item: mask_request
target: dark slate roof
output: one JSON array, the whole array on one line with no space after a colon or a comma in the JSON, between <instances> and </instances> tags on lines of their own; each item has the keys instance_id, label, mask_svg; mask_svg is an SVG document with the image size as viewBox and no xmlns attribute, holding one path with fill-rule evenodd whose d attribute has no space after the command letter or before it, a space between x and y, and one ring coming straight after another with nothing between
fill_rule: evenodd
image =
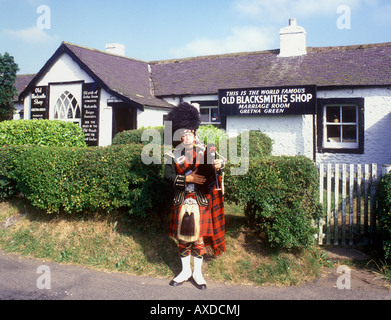
<instances>
[{"instance_id":1,"label":"dark slate roof","mask_svg":"<svg viewBox=\"0 0 391 320\"><path fill-rule=\"evenodd\" d=\"M364 86L374 86L391 85L391 43L315 48L307 48L307 54L295 57L278 57L279 50L209 56L172 60L150 62L155 95L160 96L199 94L216 94L218 89L299 85L307 85L314 84L319 87Z\"/></svg>"},{"instance_id":2,"label":"dark slate roof","mask_svg":"<svg viewBox=\"0 0 391 320\"><path fill-rule=\"evenodd\" d=\"M42 75L45 74L62 53L66 53L70 55L88 75L101 85L110 94L136 106L142 110L144 106L161 107L170 108L172 105L154 96L151 91L149 65L148 63L125 57L112 54L105 52L76 45L64 41L54 54L31 82L28 87L33 86L35 82L39 80ZM26 88L25 92L28 92L30 88ZM22 92L21 97L25 93Z\"/></svg>"},{"instance_id":3,"label":"dark slate roof","mask_svg":"<svg viewBox=\"0 0 391 320\"><path fill-rule=\"evenodd\" d=\"M164 101L153 96L151 91L149 67L148 63L141 61L96 50L79 46L65 42L64 44L98 77L112 90L142 105L151 106L157 106L170 107L171 105Z\"/></svg>"},{"instance_id":4,"label":"dark slate roof","mask_svg":"<svg viewBox=\"0 0 391 320\"><path fill-rule=\"evenodd\" d=\"M35 74L24 74L22 75L17 75L16 81L15 82L15 86L19 95L27 86L35 76ZM16 96L15 98L14 96L14 101L16 101L18 100L18 96Z\"/></svg>"}]
</instances>

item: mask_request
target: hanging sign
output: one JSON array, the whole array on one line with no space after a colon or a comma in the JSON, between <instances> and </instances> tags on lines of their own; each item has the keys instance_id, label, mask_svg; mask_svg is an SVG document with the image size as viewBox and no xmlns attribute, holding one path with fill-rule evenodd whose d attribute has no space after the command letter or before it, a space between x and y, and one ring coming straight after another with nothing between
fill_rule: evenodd
<instances>
[{"instance_id":1,"label":"hanging sign","mask_svg":"<svg viewBox=\"0 0 391 320\"><path fill-rule=\"evenodd\" d=\"M83 83L82 102L82 128L84 132L87 145L92 146L98 146L99 132L99 116L100 94L100 88L94 83Z\"/></svg>"},{"instance_id":2,"label":"hanging sign","mask_svg":"<svg viewBox=\"0 0 391 320\"><path fill-rule=\"evenodd\" d=\"M33 89L33 91L31 97L31 119L48 119L48 96L47 92L48 88L47 86L38 86Z\"/></svg>"},{"instance_id":3,"label":"hanging sign","mask_svg":"<svg viewBox=\"0 0 391 320\"><path fill-rule=\"evenodd\" d=\"M296 86L278 87L231 89L219 89L219 102L220 114L223 116L242 116L240 115L251 116L280 115L293 115L314 114L316 107L316 85L309 85L305 86Z\"/></svg>"}]
</instances>

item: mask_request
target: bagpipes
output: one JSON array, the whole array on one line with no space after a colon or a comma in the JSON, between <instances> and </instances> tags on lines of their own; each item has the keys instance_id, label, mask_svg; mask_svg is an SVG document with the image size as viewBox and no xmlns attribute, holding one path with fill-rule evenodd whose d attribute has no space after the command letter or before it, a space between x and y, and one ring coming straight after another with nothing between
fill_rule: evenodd
<instances>
[{"instance_id":1,"label":"bagpipes","mask_svg":"<svg viewBox=\"0 0 391 320\"><path fill-rule=\"evenodd\" d=\"M225 158L218 153L214 144L209 144L205 147L203 146L197 145L198 152L204 152L203 163L199 163L197 174L204 176L206 178L206 182L203 184L202 189L206 194L211 194L215 188L220 191L224 194L223 168L221 168L221 179L220 179L214 164L217 154L221 160L225 161Z\"/></svg>"}]
</instances>

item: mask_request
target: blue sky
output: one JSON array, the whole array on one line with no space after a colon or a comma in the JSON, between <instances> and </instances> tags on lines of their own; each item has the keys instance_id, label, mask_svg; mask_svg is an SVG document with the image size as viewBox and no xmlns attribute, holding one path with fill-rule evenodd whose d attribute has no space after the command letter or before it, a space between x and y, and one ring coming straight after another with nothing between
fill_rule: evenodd
<instances>
[{"instance_id":1,"label":"blue sky","mask_svg":"<svg viewBox=\"0 0 391 320\"><path fill-rule=\"evenodd\" d=\"M105 50L105 43L118 42L126 46L126 56L146 61L214 54L249 51L256 51L279 48L279 30L288 24L289 18L297 18L298 24L307 30L307 46L317 47L386 42L391 42L391 1L385 0L215 0L77 0L0 0L0 53L8 52L13 55L20 68L19 74L38 72L63 41L101 50ZM45 10L37 10L43 5Z\"/></svg>"}]
</instances>

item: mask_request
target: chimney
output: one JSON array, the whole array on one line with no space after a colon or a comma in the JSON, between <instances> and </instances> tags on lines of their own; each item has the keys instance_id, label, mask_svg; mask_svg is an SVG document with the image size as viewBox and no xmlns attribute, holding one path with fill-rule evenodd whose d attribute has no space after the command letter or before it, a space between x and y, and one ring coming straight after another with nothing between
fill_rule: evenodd
<instances>
[{"instance_id":1,"label":"chimney","mask_svg":"<svg viewBox=\"0 0 391 320\"><path fill-rule=\"evenodd\" d=\"M304 28L297 25L297 21L295 18L289 19L289 26L280 29L280 52L279 57L287 57L298 56L306 54L306 32Z\"/></svg>"},{"instance_id":2,"label":"chimney","mask_svg":"<svg viewBox=\"0 0 391 320\"><path fill-rule=\"evenodd\" d=\"M125 56L125 47L123 44L115 43L109 43L111 44L106 44L106 52L109 53L121 56Z\"/></svg>"}]
</instances>

